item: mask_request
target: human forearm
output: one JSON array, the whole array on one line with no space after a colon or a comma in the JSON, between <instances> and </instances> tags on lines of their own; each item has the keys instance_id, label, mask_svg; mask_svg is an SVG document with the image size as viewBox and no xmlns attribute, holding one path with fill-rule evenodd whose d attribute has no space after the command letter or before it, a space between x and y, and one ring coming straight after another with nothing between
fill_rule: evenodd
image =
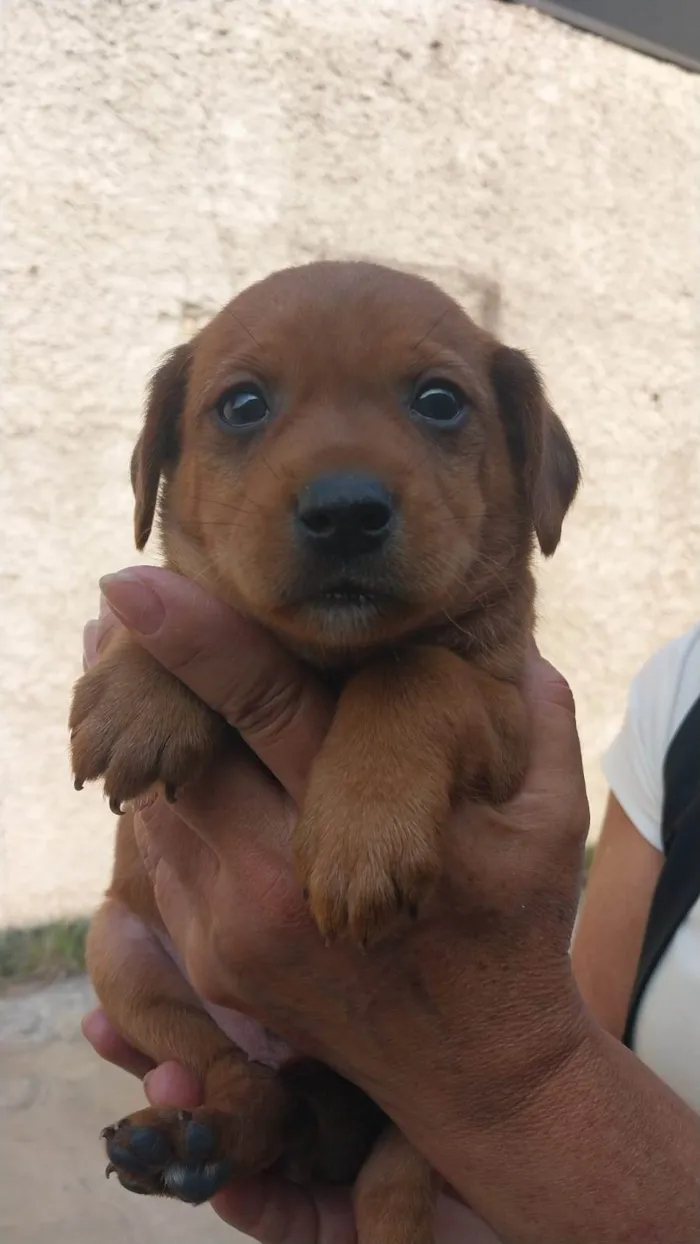
<instances>
[{"instance_id":1,"label":"human forearm","mask_svg":"<svg viewBox=\"0 0 700 1244\"><path fill-rule=\"evenodd\" d=\"M700 1119L626 1049L598 1029L592 1029L564 1066L511 1118L492 1126L474 1127L469 1120L451 1116L448 1097L444 1094L432 1126L411 1108L402 1124L445 1177L508 1244L671 1244L696 1244L700 1237Z\"/></svg>"}]
</instances>

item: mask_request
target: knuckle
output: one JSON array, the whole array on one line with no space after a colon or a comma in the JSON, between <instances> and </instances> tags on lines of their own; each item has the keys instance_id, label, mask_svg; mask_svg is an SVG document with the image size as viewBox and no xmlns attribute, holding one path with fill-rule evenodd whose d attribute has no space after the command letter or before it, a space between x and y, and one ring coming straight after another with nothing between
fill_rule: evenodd
<instances>
[{"instance_id":1,"label":"knuckle","mask_svg":"<svg viewBox=\"0 0 700 1244\"><path fill-rule=\"evenodd\" d=\"M230 723L244 735L270 742L284 735L293 728L303 711L306 697L305 689L301 681L294 678L282 678L271 681L260 681L250 686L242 698L239 687L235 697L231 695L225 715Z\"/></svg>"},{"instance_id":2,"label":"knuckle","mask_svg":"<svg viewBox=\"0 0 700 1244\"><path fill-rule=\"evenodd\" d=\"M576 711L574 696L568 681L559 673L555 679L554 677L549 685L548 694L549 699L560 708L570 713L572 717L575 717Z\"/></svg>"},{"instance_id":3,"label":"knuckle","mask_svg":"<svg viewBox=\"0 0 700 1244\"><path fill-rule=\"evenodd\" d=\"M167 653L156 652L156 655L173 676L195 691L204 671L212 664L211 643L204 637L199 639L187 633L177 635L177 644L170 644Z\"/></svg>"},{"instance_id":4,"label":"knuckle","mask_svg":"<svg viewBox=\"0 0 700 1244\"><path fill-rule=\"evenodd\" d=\"M569 836L577 841L586 839L590 828L590 807L584 783L582 783L580 791L572 798L570 810L569 829Z\"/></svg>"},{"instance_id":5,"label":"knuckle","mask_svg":"<svg viewBox=\"0 0 700 1244\"><path fill-rule=\"evenodd\" d=\"M99 654L107 640L115 633L123 629L120 625L117 619L111 612L101 614L97 622L95 635L96 651Z\"/></svg>"}]
</instances>

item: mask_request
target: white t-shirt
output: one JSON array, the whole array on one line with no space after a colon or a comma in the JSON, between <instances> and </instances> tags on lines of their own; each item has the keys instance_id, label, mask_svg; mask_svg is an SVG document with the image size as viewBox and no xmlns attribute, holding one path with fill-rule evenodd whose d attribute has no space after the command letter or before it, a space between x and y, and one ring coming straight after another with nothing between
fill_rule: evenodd
<instances>
[{"instance_id":1,"label":"white t-shirt","mask_svg":"<svg viewBox=\"0 0 700 1244\"><path fill-rule=\"evenodd\" d=\"M700 625L660 649L644 666L631 685L624 725L604 758L603 769L611 791L642 836L662 852L661 826L663 795L663 765L668 746L692 705L700 696ZM655 971L642 998L636 1022L634 1045L635 1053L690 1106L700 1113L700 900L682 924Z\"/></svg>"}]
</instances>

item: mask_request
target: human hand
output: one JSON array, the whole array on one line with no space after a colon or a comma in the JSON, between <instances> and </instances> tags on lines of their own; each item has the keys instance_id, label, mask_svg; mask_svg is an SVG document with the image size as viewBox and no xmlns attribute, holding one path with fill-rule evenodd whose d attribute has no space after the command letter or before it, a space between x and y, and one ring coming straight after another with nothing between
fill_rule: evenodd
<instances>
[{"instance_id":1,"label":"human hand","mask_svg":"<svg viewBox=\"0 0 700 1244\"><path fill-rule=\"evenodd\" d=\"M212 1205L219 1217L230 1226L263 1244L356 1244L352 1200L349 1190L326 1187L301 1187L270 1176L245 1181L237 1180L214 1198ZM148 1101L154 1107L193 1109L202 1103L201 1090L193 1074L175 1062L169 1062L157 1067L132 1047L114 1030L102 1009L98 1007L84 1018L82 1031L98 1056L142 1080ZM498 1244L496 1237L465 1205L447 1192L439 1196L436 1214L436 1244Z\"/></svg>"},{"instance_id":2,"label":"human hand","mask_svg":"<svg viewBox=\"0 0 700 1244\"><path fill-rule=\"evenodd\" d=\"M264 634L202 596L193 585L162 572L142 569L106 587L121 615L143 626L149 586L156 589L156 626L140 642L234 724L278 781L244 755L183 796L174 810L157 801L136 817L162 914L198 992L217 1003L244 1007L307 1051L319 1054L366 1088L446 1174L445 1141L460 1122L494 1125L515 1111L570 1056L581 1036L581 1015L569 976L568 947L578 891L586 809L571 698L564 683L546 664L533 657L529 677L536 747L526 788L508 809L461 808L445 836L446 879L434 905L400 944L386 944L364 958L345 945L326 950L308 921L291 867L289 841L296 803L334 707L323 690ZM432 1048L440 1073L427 1075L425 1054ZM232 833L232 823L246 826L245 834ZM434 1117L446 1120L437 1138Z\"/></svg>"}]
</instances>

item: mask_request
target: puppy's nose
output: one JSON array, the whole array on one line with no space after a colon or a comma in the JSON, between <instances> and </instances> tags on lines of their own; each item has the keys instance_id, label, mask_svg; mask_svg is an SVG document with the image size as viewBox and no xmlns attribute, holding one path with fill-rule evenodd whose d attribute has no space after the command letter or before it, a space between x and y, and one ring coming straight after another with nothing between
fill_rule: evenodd
<instances>
[{"instance_id":1,"label":"puppy's nose","mask_svg":"<svg viewBox=\"0 0 700 1244\"><path fill-rule=\"evenodd\" d=\"M328 475L316 479L305 486L297 497L296 518L297 528L306 545L317 552L335 556L352 557L375 551L387 540L395 524L395 508L390 494L379 480L359 475Z\"/></svg>"}]
</instances>

